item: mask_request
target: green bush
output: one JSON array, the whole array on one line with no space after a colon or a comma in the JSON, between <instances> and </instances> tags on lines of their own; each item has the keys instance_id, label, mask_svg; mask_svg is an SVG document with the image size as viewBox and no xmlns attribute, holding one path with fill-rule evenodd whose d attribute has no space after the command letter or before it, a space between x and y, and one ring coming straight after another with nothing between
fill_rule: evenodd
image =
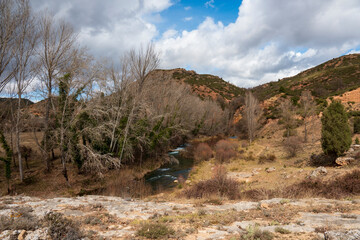
<instances>
[{"instance_id":1,"label":"green bush","mask_svg":"<svg viewBox=\"0 0 360 240\"><path fill-rule=\"evenodd\" d=\"M356 144L360 144L359 138L357 137L356 136L355 143Z\"/></svg>"},{"instance_id":2,"label":"green bush","mask_svg":"<svg viewBox=\"0 0 360 240\"><path fill-rule=\"evenodd\" d=\"M165 224L155 223L146 223L137 231L137 235L139 236L148 238L153 239L158 239L168 237L171 235L172 235L176 232L171 228L167 227Z\"/></svg>"},{"instance_id":3,"label":"green bush","mask_svg":"<svg viewBox=\"0 0 360 240\"><path fill-rule=\"evenodd\" d=\"M321 120L322 122L322 135L321 140L323 152L328 155L334 155L339 156L349 149L352 142L351 136L351 132L350 127L348 123L348 117L344 107L340 101L333 101L329 106L324 112Z\"/></svg>"},{"instance_id":4,"label":"green bush","mask_svg":"<svg viewBox=\"0 0 360 240\"><path fill-rule=\"evenodd\" d=\"M354 120L354 133L360 133L360 117L356 117Z\"/></svg>"}]
</instances>

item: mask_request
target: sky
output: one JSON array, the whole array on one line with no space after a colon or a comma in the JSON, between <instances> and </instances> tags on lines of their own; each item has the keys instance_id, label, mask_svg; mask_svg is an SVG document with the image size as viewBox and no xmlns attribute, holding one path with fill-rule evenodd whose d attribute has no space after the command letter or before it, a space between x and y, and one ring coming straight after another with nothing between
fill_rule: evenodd
<instances>
[{"instance_id":1,"label":"sky","mask_svg":"<svg viewBox=\"0 0 360 240\"><path fill-rule=\"evenodd\" d=\"M181 67L201 73L214 74L240 87L251 87L293 75L333 58L347 54L360 52L360 1L356 0L201 0L194 1L185 0L30 0L34 10L49 10L57 18L63 18L72 24L79 35L79 42L88 48L91 53L99 58L108 57L117 62L123 54L133 48L153 42L161 57L160 68L168 69Z\"/></svg>"}]
</instances>

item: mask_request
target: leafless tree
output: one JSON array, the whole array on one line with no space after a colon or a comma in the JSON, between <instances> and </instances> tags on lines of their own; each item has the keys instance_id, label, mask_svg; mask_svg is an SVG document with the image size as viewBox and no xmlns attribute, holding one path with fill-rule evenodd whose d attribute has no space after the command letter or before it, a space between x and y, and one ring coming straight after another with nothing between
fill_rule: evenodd
<instances>
[{"instance_id":1,"label":"leafless tree","mask_svg":"<svg viewBox=\"0 0 360 240\"><path fill-rule=\"evenodd\" d=\"M40 78L45 87L46 91L45 125L43 143L43 152L46 162L47 170L51 171L51 165L49 152L50 118L50 113L52 102L53 89L55 84L55 79L65 73L68 62L73 57L72 54L74 53L73 48L76 42L77 36L74 32L72 26L63 21L56 20L48 13L44 13L40 21L40 45L38 53L40 61Z\"/></svg>"},{"instance_id":2,"label":"leafless tree","mask_svg":"<svg viewBox=\"0 0 360 240\"><path fill-rule=\"evenodd\" d=\"M136 82L137 88L136 94L133 100L133 105L130 112L125 129L122 147L119 159L121 165L121 163L124 151L124 146L126 145L127 139L129 132L129 128L132 122L135 107L140 96L145 82L150 72L151 72L157 68L160 62L159 55L155 50L153 45L150 43L145 50L141 47L138 51L134 50L131 50L128 56L130 69L131 74Z\"/></svg>"},{"instance_id":3,"label":"leafless tree","mask_svg":"<svg viewBox=\"0 0 360 240\"><path fill-rule=\"evenodd\" d=\"M310 91L303 91L300 98L301 108L301 115L303 119L304 123L304 142L307 142L308 138L308 129L307 131L308 122L309 118L315 114L315 111L316 105L314 101Z\"/></svg>"},{"instance_id":4,"label":"leafless tree","mask_svg":"<svg viewBox=\"0 0 360 240\"><path fill-rule=\"evenodd\" d=\"M4 89L5 85L12 79L13 75L15 69L9 67L13 59L15 53L14 48L16 38L18 33L17 29L19 25L19 19L21 19L21 15L19 12L18 1L10 0L1 0L0 3L0 92Z\"/></svg>"},{"instance_id":5,"label":"leafless tree","mask_svg":"<svg viewBox=\"0 0 360 240\"><path fill-rule=\"evenodd\" d=\"M17 29L17 37L14 44L14 59L13 63L14 75L13 73L18 102L16 112L15 122L16 140L16 146L19 164L20 180L23 181L23 169L21 153L20 148L20 130L21 113L22 101L22 96L27 87L30 85L35 76L36 70L36 66L35 49L38 39L38 33L36 27L36 21L31 11L28 0L17 0L18 8L20 13L19 25Z\"/></svg>"},{"instance_id":6,"label":"leafless tree","mask_svg":"<svg viewBox=\"0 0 360 240\"><path fill-rule=\"evenodd\" d=\"M290 137L290 132L292 128L293 128L295 124L295 120L294 117L295 111L294 106L289 99L285 99L284 101L280 103L280 107L282 119L285 125L286 131L286 136L287 138Z\"/></svg>"},{"instance_id":7,"label":"leafless tree","mask_svg":"<svg viewBox=\"0 0 360 240\"><path fill-rule=\"evenodd\" d=\"M251 143L256 135L256 132L258 128L259 124L259 120L261 116L261 109L258 101L253 95L250 91L247 91L245 97L245 107L244 112L248 133L249 140L251 145Z\"/></svg>"}]
</instances>

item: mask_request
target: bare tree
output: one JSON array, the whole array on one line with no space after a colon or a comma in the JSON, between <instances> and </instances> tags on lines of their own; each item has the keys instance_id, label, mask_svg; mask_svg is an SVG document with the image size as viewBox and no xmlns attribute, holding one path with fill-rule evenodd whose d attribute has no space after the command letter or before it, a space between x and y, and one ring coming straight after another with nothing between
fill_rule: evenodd
<instances>
[{"instance_id":1,"label":"bare tree","mask_svg":"<svg viewBox=\"0 0 360 240\"><path fill-rule=\"evenodd\" d=\"M156 53L153 45L149 44L145 50L141 47L138 51L134 50L131 50L128 56L131 74L136 82L137 87L136 94L133 100L133 105L130 112L125 129L123 142L121 151L119 159L121 165L121 163L124 151L124 148L126 144L130 126L131 125L135 107L140 96L145 82L150 72L154 71L158 66L160 61L158 53Z\"/></svg>"},{"instance_id":2,"label":"bare tree","mask_svg":"<svg viewBox=\"0 0 360 240\"><path fill-rule=\"evenodd\" d=\"M40 68L41 71L40 78L42 82L45 85L46 93L45 125L42 151L46 160L47 171L50 171L51 165L49 151L50 151L49 147L50 127L49 125L50 121L50 113L52 102L52 98L55 79L65 73L65 69L70 59L72 58L73 50L77 37L71 25L68 24L63 21L56 21L49 13L45 13L40 20L40 46L39 50Z\"/></svg>"},{"instance_id":3,"label":"bare tree","mask_svg":"<svg viewBox=\"0 0 360 240\"><path fill-rule=\"evenodd\" d=\"M14 50L14 46L18 31L16 30L19 24L19 20L21 17L19 13L19 9L17 5L17 1L9 0L1 0L0 3L0 93L4 89L5 85L13 78L14 69L9 67L13 59L15 53Z\"/></svg>"},{"instance_id":4,"label":"bare tree","mask_svg":"<svg viewBox=\"0 0 360 240\"><path fill-rule=\"evenodd\" d=\"M18 101L16 112L15 122L16 140L16 146L19 164L20 180L23 181L23 171L21 151L20 142L20 130L21 113L22 101L22 96L27 87L30 85L35 76L35 66L36 62L35 55L35 49L37 42L39 36L36 29L36 24L34 16L32 14L29 4L28 0L19 0L17 2L20 13L19 25L17 29L17 37L15 41L14 48L14 59L13 64L15 85Z\"/></svg>"},{"instance_id":5,"label":"bare tree","mask_svg":"<svg viewBox=\"0 0 360 240\"><path fill-rule=\"evenodd\" d=\"M308 136L308 132L307 128L309 117L313 116L315 113L316 104L315 103L313 100L313 98L310 91L303 91L300 98L301 108L301 115L303 119L304 123L304 142L307 142Z\"/></svg>"},{"instance_id":6,"label":"bare tree","mask_svg":"<svg viewBox=\"0 0 360 240\"><path fill-rule=\"evenodd\" d=\"M245 95L245 110L244 108L245 113L245 117L248 133L250 143L251 145L252 141L256 135L256 132L258 128L259 124L259 120L261 116L261 109L258 101L249 90Z\"/></svg>"},{"instance_id":7,"label":"bare tree","mask_svg":"<svg viewBox=\"0 0 360 240\"><path fill-rule=\"evenodd\" d=\"M294 106L292 103L289 99L285 99L284 101L280 103L280 107L282 119L285 125L286 131L286 136L287 138L291 136L290 132L291 130L294 126L295 124L294 113L295 115Z\"/></svg>"}]
</instances>

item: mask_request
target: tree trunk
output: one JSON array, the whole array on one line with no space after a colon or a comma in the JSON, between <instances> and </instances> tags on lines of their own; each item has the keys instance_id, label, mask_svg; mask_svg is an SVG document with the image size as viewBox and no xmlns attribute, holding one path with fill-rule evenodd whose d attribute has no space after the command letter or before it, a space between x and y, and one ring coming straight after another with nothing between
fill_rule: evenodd
<instances>
[{"instance_id":1,"label":"tree trunk","mask_svg":"<svg viewBox=\"0 0 360 240\"><path fill-rule=\"evenodd\" d=\"M20 177L21 182L23 182L24 177L23 174L23 170L21 153L20 148L20 131L19 126L20 120L21 102L21 94L22 93L18 92L18 105L16 117L16 124L15 128L16 132L16 147L18 154L19 169Z\"/></svg>"},{"instance_id":2,"label":"tree trunk","mask_svg":"<svg viewBox=\"0 0 360 240\"><path fill-rule=\"evenodd\" d=\"M44 145L44 157L46 162L46 166L47 172L50 172L51 170L51 161L48 150L49 146L48 140L49 134L49 125L50 113L51 89L51 83L49 83L48 95L47 97L45 117L45 125L43 141ZM51 82L51 81L52 80L48 81Z\"/></svg>"},{"instance_id":3,"label":"tree trunk","mask_svg":"<svg viewBox=\"0 0 360 240\"><path fill-rule=\"evenodd\" d=\"M304 141L306 144L307 140L307 128L306 117L304 120Z\"/></svg>"}]
</instances>

